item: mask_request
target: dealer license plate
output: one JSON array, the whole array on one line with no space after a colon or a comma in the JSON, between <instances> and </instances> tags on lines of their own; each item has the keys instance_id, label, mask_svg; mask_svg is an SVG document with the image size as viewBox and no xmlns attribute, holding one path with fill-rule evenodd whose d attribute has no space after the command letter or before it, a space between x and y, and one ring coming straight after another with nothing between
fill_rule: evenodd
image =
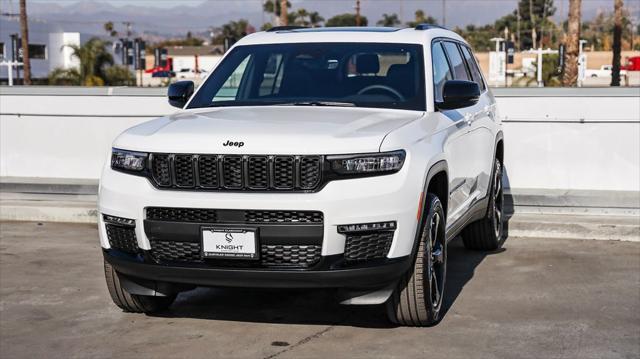
<instances>
[{"instance_id":1,"label":"dealer license plate","mask_svg":"<svg viewBox=\"0 0 640 359\"><path fill-rule=\"evenodd\" d=\"M256 230L248 229L209 228L202 228L202 254L204 258L248 259L258 259L258 254L256 250L257 246Z\"/></svg>"}]
</instances>

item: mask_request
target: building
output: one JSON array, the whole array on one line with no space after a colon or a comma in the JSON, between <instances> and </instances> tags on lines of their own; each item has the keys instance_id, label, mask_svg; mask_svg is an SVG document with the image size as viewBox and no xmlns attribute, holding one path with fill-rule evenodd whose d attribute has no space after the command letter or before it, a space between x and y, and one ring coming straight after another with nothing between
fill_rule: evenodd
<instances>
[{"instance_id":1,"label":"building","mask_svg":"<svg viewBox=\"0 0 640 359\"><path fill-rule=\"evenodd\" d=\"M209 72L215 67L222 57L224 50L223 46L219 45L208 45L204 46L176 46L167 48L167 56L173 59L173 69L176 73L181 72L193 71L194 72Z\"/></svg>"}]
</instances>

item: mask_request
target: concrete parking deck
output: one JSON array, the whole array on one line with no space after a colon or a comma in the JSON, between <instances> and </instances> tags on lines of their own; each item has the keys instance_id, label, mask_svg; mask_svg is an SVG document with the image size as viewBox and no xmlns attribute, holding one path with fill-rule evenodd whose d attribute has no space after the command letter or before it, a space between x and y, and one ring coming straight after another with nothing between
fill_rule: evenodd
<instances>
[{"instance_id":1,"label":"concrete parking deck","mask_svg":"<svg viewBox=\"0 0 640 359\"><path fill-rule=\"evenodd\" d=\"M319 291L287 291L200 289L182 294L168 312L155 316L122 313L110 301L103 278L101 257L95 225L23 222L1 222L0 230L0 356L8 358L170 357L328 358L420 357L479 358L628 358L640 356L640 242L508 238L503 251L487 254L465 251L457 239L451 244L446 300L447 313L439 325L432 328L402 328L389 325L380 307L346 307L335 304L330 293Z\"/></svg>"}]
</instances>

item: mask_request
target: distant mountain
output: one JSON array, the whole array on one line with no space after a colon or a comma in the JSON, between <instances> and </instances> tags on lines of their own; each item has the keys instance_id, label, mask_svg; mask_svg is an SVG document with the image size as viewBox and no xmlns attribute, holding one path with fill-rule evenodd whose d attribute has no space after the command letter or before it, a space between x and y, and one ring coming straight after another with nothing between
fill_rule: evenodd
<instances>
[{"instance_id":1,"label":"distant mountain","mask_svg":"<svg viewBox=\"0 0 640 359\"><path fill-rule=\"evenodd\" d=\"M122 22L131 22L133 32L138 35L143 33L160 37L184 36L189 30L194 33L207 34L209 28L219 26L229 21L244 18L259 29L262 23L271 20L270 15L262 13L262 0L225 0L205 1L197 5L155 6L152 1L144 2L134 0L129 4L117 1L115 6L110 2L93 0L73 2L51 0L46 2L29 2L28 9L32 21L54 24L66 31L76 31L89 34L104 34L103 24L108 21L114 21L117 31L124 33L126 29ZM470 23L479 24L491 23L497 18L513 11L518 0L449 0L447 7L447 27L462 26ZM414 11L420 8L440 21L442 16L441 1L376 0L362 2L364 16L368 17L370 23L374 23L385 13L397 13L406 21L412 20ZM338 13L353 12L353 1L292 0L294 10L303 7L311 11L318 11L326 19ZM613 0L583 0L583 13L585 19L593 17L600 8L609 11L613 8ZM564 16L568 11L568 2L564 0ZM1 0L0 4L5 10L6 0ZM13 1L13 6L17 8L17 2ZM558 0L555 7L560 8Z\"/></svg>"}]
</instances>

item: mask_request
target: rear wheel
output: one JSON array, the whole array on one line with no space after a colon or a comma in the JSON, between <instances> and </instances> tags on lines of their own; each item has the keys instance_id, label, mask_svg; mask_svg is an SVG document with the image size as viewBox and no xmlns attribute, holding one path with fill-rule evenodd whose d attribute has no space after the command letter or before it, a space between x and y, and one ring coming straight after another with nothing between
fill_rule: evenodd
<instances>
[{"instance_id":1,"label":"rear wheel","mask_svg":"<svg viewBox=\"0 0 640 359\"><path fill-rule=\"evenodd\" d=\"M438 197L427 193L425 223L419 238L418 248L413 267L404 275L386 304L389 319L394 323L407 326L431 326L437 324L440 318L446 275L447 249L445 235L445 217L442 205Z\"/></svg>"},{"instance_id":2,"label":"rear wheel","mask_svg":"<svg viewBox=\"0 0 640 359\"><path fill-rule=\"evenodd\" d=\"M467 249L480 250L493 250L497 249L502 245L503 231L503 211L504 197L502 183L502 163L497 159L495 159L493 171L492 181L488 207L486 216L482 220L472 223L463 231L462 235L463 243Z\"/></svg>"},{"instance_id":3,"label":"rear wheel","mask_svg":"<svg viewBox=\"0 0 640 359\"><path fill-rule=\"evenodd\" d=\"M105 276L108 290L113 301L118 307L127 312L142 313L152 313L164 310L170 306L175 299L176 295L166 296L150 296L134 295L127 292L122 286L119 275L111 265L105 261L104 262Z\"/></svg>"}]
</instances>

